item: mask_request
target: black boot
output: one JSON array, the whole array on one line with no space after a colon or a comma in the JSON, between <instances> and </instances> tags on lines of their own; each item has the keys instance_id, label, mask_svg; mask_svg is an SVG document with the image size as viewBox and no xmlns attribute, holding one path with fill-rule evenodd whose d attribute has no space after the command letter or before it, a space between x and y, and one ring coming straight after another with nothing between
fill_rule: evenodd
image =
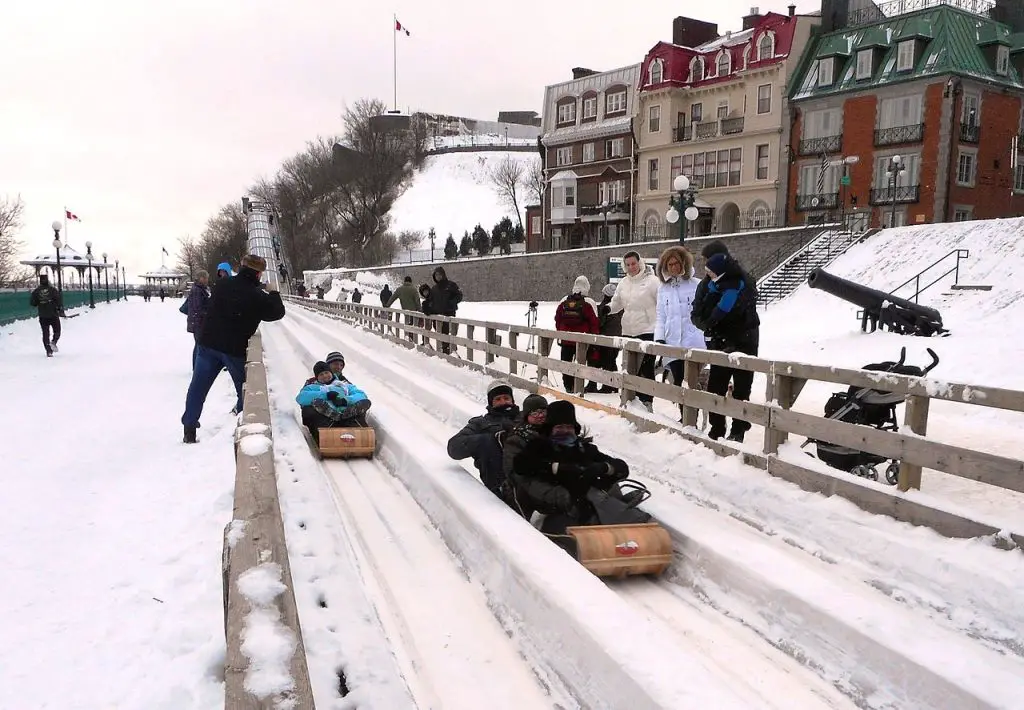
<instances>
[{"instance_id":1,"label":"black boot","mask_svg":"<svg viewBox=\"0 0 1024 710\"><path fill-rule=\"evenodd\" d=\"M745 430L741 430L733 429L728 436L728 440L739 443L743 443L745 434Z\"/></svg>"},{"instance_id":2,"label":"black boot","mask_svg":"<svg viewBox=\"0 0 1024 710\"><path fill-rule=\"evenodd\" d=\"M192 444L198 442L197 435L197 427L184 426L183 442L187 444Z\"/></svg>"}]
</instances>

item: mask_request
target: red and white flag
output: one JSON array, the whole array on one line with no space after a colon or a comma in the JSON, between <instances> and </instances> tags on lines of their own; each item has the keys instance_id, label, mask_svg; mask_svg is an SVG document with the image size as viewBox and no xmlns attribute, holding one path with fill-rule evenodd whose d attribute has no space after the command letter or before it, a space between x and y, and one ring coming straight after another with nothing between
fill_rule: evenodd
<instances>
[{"instance_id":1,"label":"red and white flag","mask_svg":"<svg viewBox=\"0 0 1024 710\"><path fill-rule=\"evenodd\" d=\"M79 217L77 215L66 209L65 211L66 213L66 218L67 220L76 221L81 221Z\"/></svg>"},{"instance_id":2,"label":"red and white flag","mask_svg":"<svg viewBox=\"0 0 1024 710\"><path fill-rule=\"evenodd\" d=\"M410 36L410 31L405 27L396 19L395 22L395 31L400 32L405 32L406 36Z\"/></svg>"}]
</instances>

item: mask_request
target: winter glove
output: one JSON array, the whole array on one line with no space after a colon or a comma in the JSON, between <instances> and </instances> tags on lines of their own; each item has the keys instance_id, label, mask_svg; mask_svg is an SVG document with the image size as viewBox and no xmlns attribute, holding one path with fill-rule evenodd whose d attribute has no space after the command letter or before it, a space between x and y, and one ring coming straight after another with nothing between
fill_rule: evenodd
<instances>
[{"instance_id":1,"label":"winter glove","mask_svg":"<svg viewBox=\"0 0 1024 710\"><path fill-rule=\"evenodd\" d=\"M341 397L339 393L334 391L330 391L326 396L329 401L339 407L347 406L347 401L345 398Z\"/></svg>"},{"instance_id":2,"label":"winter glove","mask_svg":"<svg viewBox=\"0 0 1024 710\"><path fill-rule=\"evenodd\" d=\"M600 479L614 475L614 470L611 464L603 462L596 462L585 465L584 469L584 476L590 481L596 481Z\"/></svg>"}]
</instances>

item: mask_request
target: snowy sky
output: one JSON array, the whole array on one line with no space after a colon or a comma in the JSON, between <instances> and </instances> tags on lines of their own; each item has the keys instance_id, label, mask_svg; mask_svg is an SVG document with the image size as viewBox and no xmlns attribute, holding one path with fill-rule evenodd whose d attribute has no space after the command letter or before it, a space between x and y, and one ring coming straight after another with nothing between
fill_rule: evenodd
<instances>
[{"instance_id":1,"label":"snowy sky","mask_svg":"<svg viewBox=\"0 0 1024 710\"><path fill-rule=\"evenodd\" d=\"M405 109L434 111L494 120L499 110L541 110L543 86L570 78L572 66L608 69L639 61L654 42L671 39L671 18L684 13L719 24L720 31L737 28L752 5L785 14L788 0L721 0L699 10L700 2L640 3L625 12L623 3L600 0L583 12L571 4L528 0L512 6L453 0L429 3L395 0L390 4L263 0L177 0L173 2L40 0L5 3L0 29L0 195L22 195L28 206L23 234L27 254L45 250L53 237L48 224L61 217L65 205L83 220L70 226L71 245L84 251L83 242L93 240L95 254L106 252L126 263L129 277L159 265L161 245L173 253L179 236L198 233L219 204L238 199L256 177L273 174L279 164L317 134L339 131L343 104L365 96L392 101L392 12L413 34L398 37L399 105ZM817 0L795 0L800 13L818 9Z\"/></svg>"}]
</instances>

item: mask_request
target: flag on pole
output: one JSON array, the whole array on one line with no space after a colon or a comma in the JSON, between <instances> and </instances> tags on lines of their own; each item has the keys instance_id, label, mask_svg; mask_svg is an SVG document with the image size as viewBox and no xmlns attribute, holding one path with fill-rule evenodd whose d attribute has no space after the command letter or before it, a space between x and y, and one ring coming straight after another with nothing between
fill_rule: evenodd
<instances>
[{"instance_id":1,"label":"flag on pole","mask_svg":"<svg viewBox=\"0 0 1024 710\"><path fill-rule=\"evenodd\" d=\"M65 208L66 216L66 220L77 221L81 221L77 215L66 209Z\"/></svg>"},{"instance_id":2,"label":"flag on pole","mask_svg":"<svg viewBox=\"0 0 1024 710\"><path fill-rule=\"evenodd\" d=\"M165 249L167 248L162 247L162 250L163 254L168 255L169 255L169 252Z\"/></svg>"},{"instance_id":3,"label":"flag on pole","mask_svg":"<svg viewBox=\"0 0 1024 710\"><path fill-rule=\"evenodd\" d=\"M823 152L821 167L817 182L817 195L823 195L825 191L825 180L826 172L829 167L829 159L827 153Z\"/></svg>"},{"instance_id":4,"label":"flag on pole","mask_svg":"<svg viewBox=\"0 0 1024 710\"><path fill-rule=\"evenodd\" d=\"M405 32L406 36L410 36L410 31L399 22L396 17L395 24L395 32Z\"/></svg>"}]
</instances>

